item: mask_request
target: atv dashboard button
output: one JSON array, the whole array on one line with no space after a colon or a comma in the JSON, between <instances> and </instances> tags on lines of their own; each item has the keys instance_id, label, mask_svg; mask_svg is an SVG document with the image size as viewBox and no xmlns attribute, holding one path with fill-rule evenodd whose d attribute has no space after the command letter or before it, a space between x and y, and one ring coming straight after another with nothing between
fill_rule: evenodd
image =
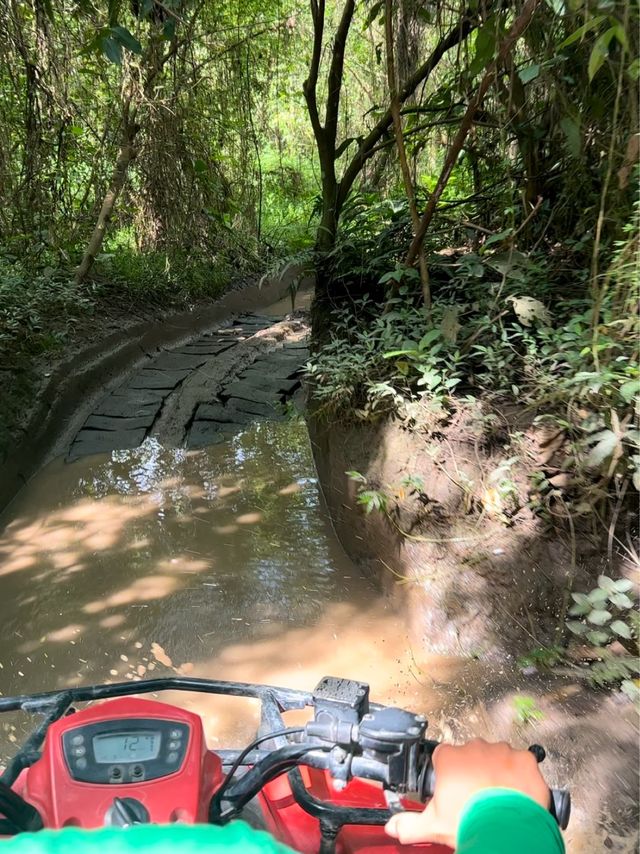
<instances>
[{"instance_id":1,"label":"atv dashboard button","mask_svg":"<svg viewBox=\"0 0 640 854\"><path fill-rule=\"evenodd\" d=\"M84 743L84 736L81 734L76 734L71 738L70 743L75 746L83 745Z\"/></svg>"},{"instance_id":2,"label":"atv dashboard button","mask_svg":"<svg viewBox=\"0 0 640 854\"><path fill-rule=\"evenodd\" d=\"M122 781L123 777L123 771L122 767L118 765L114 765L109 768L108 771L109 782L114 783L118 783Z\"/></svg>"},{"instance_id":3,"label":"atv dashboard button","mask_svg":"<svg viewBox=\"0 0 640 854\"><path fill-rule=\"evenodd\" d=\"M178 753L174 751L175 752L170 752L167 756L167 762L171 764L174 764L178 759Z\"/></svg>"},{"instance_id":4,"label":"atv dashboard button","mask_svg":"<svg viewBox=\"0 0 640 854\"><path fill-rule=\"evenodd\" d=\"M78 758L75 763L75 765L78 770L82 770L86 769L87 765L87 760L84 758Z\"/></svg>"}]
</instances>

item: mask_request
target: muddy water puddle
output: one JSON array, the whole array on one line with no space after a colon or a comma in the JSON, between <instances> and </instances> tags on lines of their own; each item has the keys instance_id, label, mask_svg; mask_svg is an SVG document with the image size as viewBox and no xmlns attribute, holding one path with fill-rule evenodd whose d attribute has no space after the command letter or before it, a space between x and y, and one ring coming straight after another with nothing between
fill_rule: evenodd
<instances>
[{"instance_id":1,"label":"muddy water puddle","mask_svg":"<svg viewBox=\"0 0 640 854\"><path fill-rule=\"evenodd\" d=\"M0 690L6 695L105 681L136 680L169 673L280 684L309 689L326 672L370 681L377 697L415 705L420 685L410 673L412 655L401 615L390 600L350 563L333 534L321 501L306 430L302 422L258 423L228 443L197 452L164 448L152 439L139 449L67 463L53 462L28 484L4 516L0 538L0 624L2 631ZM241 741L255 725L255 709L238 712L238 701L219 701L181 694L181 703L203 712L210 740ZM4 731L4 756L15 735Z\"/></svg>"},{"instance_id":2,"label":"muddy water puddle","mask_svg":"<svg viewBox=\"0 0 640 854\"><path fill-rule=\"evenodd\" d=\"M549 748L548 780L572 785L575 805L569 851L635 851L637 733L631 708L584 693L583 687L566 680L525 679L515 668L482 661L428 657L407 633L402 584L391 597L349 561L335 537L321 499L306 430L302 422L259 423L225 443L198 452L164 447L150 439L139 449L82 459L69 465L55 460L25 487L0 520L0 693L7 695L104 682L142 679L170 673L268 683L310 690L325 673L369 681L374 698L428 713L435 738L464 739L478 735L523 745L537 741ZM256 730L258 711L254 703L183 694L173 697L165 692L161 697L201 713L210 747L244 744ZM4 716L0 724L0 761L12 754L28 727L24 716ZM533 707L516 703L521 695L532 698Z\"/></svg>"}]
</instances>

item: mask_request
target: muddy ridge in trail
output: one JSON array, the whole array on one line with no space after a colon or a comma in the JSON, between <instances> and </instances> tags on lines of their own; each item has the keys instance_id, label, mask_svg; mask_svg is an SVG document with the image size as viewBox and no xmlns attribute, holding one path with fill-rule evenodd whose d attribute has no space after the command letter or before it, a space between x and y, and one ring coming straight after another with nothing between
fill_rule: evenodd
<instances>
[{"instance_id":1,"label":"muddy ridge in trail","mask_svg":"<svg viewBox=\"0 0 640 854\"><path fill-rule=\"evenodd\" d=\"M178 347L161 351L98 402L72 441L66 458L70 461L92 454L139 447L146 438L152 436L168 446L198 448L224 441L252 422L260 419L279 420L284 417L292 397L300 388L300 369L308 357L308 327L299 319L251 313L243 315Z\"/></svg>"}]
</instances>

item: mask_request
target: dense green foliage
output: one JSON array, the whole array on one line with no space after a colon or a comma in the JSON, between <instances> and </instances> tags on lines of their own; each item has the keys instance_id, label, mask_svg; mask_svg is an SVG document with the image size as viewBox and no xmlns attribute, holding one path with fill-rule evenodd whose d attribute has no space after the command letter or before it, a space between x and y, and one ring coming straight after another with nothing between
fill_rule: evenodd
<instances>
[{"instance_id":1,"label":"dense green foliage","mask_svg":"<svg viewBox=\"0 0 640 854\"><path fill-rule=\"evenodd\" d=\"M323 343L309 369L322 412L371 419L415 405L446 407L450 395L515 398L569 431L581 475L607 493L615 475L639 478L633 405L638 389L637 347L638 247L638 9L631 0L535 0L505 5L487 0L448 4L423 0L315 0L296 8L273 2L155 0L7 0L0 14L0 255L0 367L22 393L5 404L1 417L9 425L24 402L38 358L61 349L91 317L93 328L104 313L193 304L219 294L231 281L258 275L278 262L305 258L318 272L317 340Z\"/></svg>"}]
</instances>

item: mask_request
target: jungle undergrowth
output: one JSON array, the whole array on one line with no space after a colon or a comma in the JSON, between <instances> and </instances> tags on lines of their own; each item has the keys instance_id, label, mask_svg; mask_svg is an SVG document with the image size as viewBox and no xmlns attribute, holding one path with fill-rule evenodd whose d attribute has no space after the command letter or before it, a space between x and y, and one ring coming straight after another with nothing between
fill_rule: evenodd
<instances>
[{"instance_id":1,"label":"jungle undergrowth","mask_svg":"<svg viewBox=\"0 0 640 854\"><path fill-rule=\"evenodd\" d=\"M98 257L92 280L81 285L74 283L72 264L45 245L33 247L33 253L17 252L14 246L0 246L0 379L2 383L2 407L0 411L0 460L15 441L19 429L32 406L42 380L47 378L50 364L85 338L94 342L97 328L105 335L114 330L110 320L120 328L123 322L134 322L163 311L188 309L204 301L218 298L230 285L253 278L260 269L258 259L248 256L240 260L222 256L216 262L199 254L155 252L137 253L125 236L121 239L116 235L104 253Z\"/></svg>"},{"instance_id":2,"label":"jungle undergrowth","mask_svg":"<svg viewBox=\"0 0 640 854\"><path fill-rule=\"evenodd\" d=\"M640 201L623 235L611 252L594 336L594 320L583 244L577 240L564 246L523 252L504 242L487 240L480 249L460 248L453 253L429 255L434 303L428 312L421 303L417 269L404 267L396 260L407 224L391 205L386 229L379 231L374 245L373 229L359 209L330 257L334 289L342 293L331 314L330 332L306 366L316 415L329 421L371 422L392 416L410 427L430 412L445 421L457 401L480 401L499 418L503 404L515 400L539 427L562 434L564 445L562 471L568 475L572 488L563 497L569 512L582 515L599 506L601 516L610 516L623 493L640 489L640 432L638 428L640 385L638 351L640 279L636 267L640 214ZM551 517L548 498L556 498L553 484L542 474L532 490L538 513Z\"/></svg>"},{"instance_id":3,"label":"jungle undergrowth","mask_svg":"<svg viewBox=\"0 0 640 854\"><path fill-rule=\"evenodd\" d=\"M484 440L502 451L502 467L486 472L481 483L462 483L458 471L447 472L469 497L465 512L491 512L485 496L495 492L499 518L509 526L514 512L525 506L549 530L568 530L574 556L577 525L605 542L611 566L615 553L637 564L626 508L640 489L640 373L638 361L640 278L637 274L640 226L640 201L616 244L601 248L602 276L596 317L589 285L589 235L552 246L539 239L532 249L521 250L506 232L441 252L433 240L428 258L433 302L429 311L422 305L418 272L400 261L410 224L401 204L364 200L347 213L342 233L327 260L334 295L328 335L319 340L306 369L315 416L326 421L359 424L391 419L426 436L442 434L461 406L482 410ZM566 605L560 615L556 645L531 652L529 666L540 668L565 664L568 639L583 632L593 653L587 663L588 679L595 687L619 687L633 699L638 695L637 626L632 613L588 614L582 623L572 618L585 596L601 597L604 583L625 585L616 595L630 597L627 579L613 580L601 575L598 588L581 594L568 587ZM371 484L358 472L347 473L357 482L357 501L366 512L379 512L394 519L403 486ZM525 422L557 444L557 453L549 466L531 460L521 434L508 425L503 412L516 407ZM529 481L523 495L522 480L513 474L524 470Z\"/></svg>"}]
</instances>

